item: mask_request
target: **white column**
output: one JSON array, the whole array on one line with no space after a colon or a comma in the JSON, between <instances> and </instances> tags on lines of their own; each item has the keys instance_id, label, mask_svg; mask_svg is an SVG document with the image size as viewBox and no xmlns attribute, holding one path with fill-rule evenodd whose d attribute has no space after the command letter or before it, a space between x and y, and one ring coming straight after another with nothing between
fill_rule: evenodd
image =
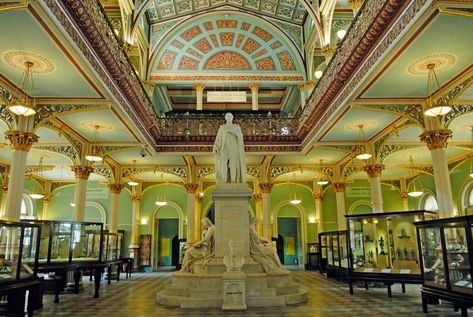
<instances>
[{"instance_id":1,"label":"white column","mask_svg":"<svg viewBox=\"0 0 473 317\"><path fill-rule=\"evenodd\" d=\"M263 236L263 195L260 193L254 193L253 196L255 203L255 215L258 220L259 220L256 229L259 235Z\"/></svg>"},{"instance_id":2,"label":"white column","mask_svg":"<svg viewBox=\"0 0 473 317\"><path fill-rule=\"evenodd\" d=\"M345 200L345 193L346 183L342 182L336 182L332 184L334 189L336 193L337 216L338 228L338 230L345 230L346 228L346 221L345 217L344 217L346 213Z\"/></svg>"},{"instance_id":3,"label":"white column","mask_svg":"<svg viewBox=\"0 0 473 317\"><path fill-rule=\"evenodd\" d=\"M317 225L317 232L320 233L325 231L324 226L323 207L323 192L315 192L313 195L316 205L316 212L318 220Z\"/></svg>"},{"instance_id":4,"label":"white column","mask_svg":"<svg viewBox=\"0 0 473 317\"><path fill-rule=\"evenodd\" d=\"M384 212L383 203L382 193L381 180L381 173L385 166L381 164L372 164L370 165L366 165L364 168L368 175L371 191L371 200L372 208L374 213L380 213Z\"/></svg>"},{"instance_id":5,"label":"white column","mask_svg":"<svg viewBox=\"0 0 473 317\"><path fill-rule=\"evenodd\" d=\"M194 183L188 183L184 185L186 189L187 197L187 242L192 242L190 243L196 242L200 240L196 229L196 202L195 195L198 188L198 184Z\"/></svg>"},{"instance_id":6,"label":"white column","mask_svg":"<svg viewBox=\"0 0 473 317\"><path fill-rule=\"evenodd\" d=\"M299 83L298 88L300 92L301 105L301 109L304 109L306 101L305 90L305 86L304 84L300 84Z\"/></svg>"},{"instance_id":7,"label":"white column","mask_svg":"<svg viewBox=\"0 0 473 317\"><path fill-rule=\"evenodd\" d=\"M201 83L196 83L194 86L196 90L196 110L203 110L203 93L205 86L205 84Z\"/></svg>"},{"instance_id":8,"label":"white column","mask_svg":"<svg viewBox=\"0 0 473 317\"><path fill-rule=\"evenodd\" d=\"M268 239L271 240L272 236L271 223L271 198L270 200L271 190L274 184L270 183L261 183L259 185L262 192L262 196L263 226L263 236Z\"/></svg>"},{"instance_id":9,"label":"white column","mask_svg":"<svg viewBox=\"0 0 473 317\"><path fill-rule=\"evenodd\" d=\"M13 130L5 132L5 137L10 141L10 145L12 149L10 171L8 183L8 191L5 206L5 212L3 216L3 220L14 221L20 221L21 205L24 184L27 155L33 143L38 142L38 136L32 133L19 131L11 131Z\"/></svg>"},{"instance_id":10,"label":"white column","mask_svg":"<svg viewBox=\"0 0 473 317\"><path fill-rule=\"evenodd\" d=\"M251 88L252 98L252 109L253 111L257 111L259 109L258 98L258 94L260 86L260 85L256 83L253 83L249 85L250 90Z\"/></svg>"},{"instance_id":11,"label":"white column","mask_svg":"<svg viewBox=\"0 0 473 317\"><path fill-rule=\"evenodd\" d=\"M74 202L73 221L84 221L85 215L86 192L87 188L87 182L91 172L93 172L93 168L89 166L72 166L71 169L75 174L76 182L74 197Z\"/></svg>"},{"instance_id":12,"label":"white column","mask_svg":"<svg viewBox=\"0 0 473 317\"><path fill-rule=\"evenodd\" d=\"M438 129L434 130L430 130L423 132L420 136L421 141L426 143L430 151L432 160L437 199L440 217L450 217L454 216L452 191L448 165L448 159L446 151L448 138L452 136L452 131L448 129Z\"/></svg>"},{"instance_id":13,"label":"white column","mask_svg":"<svg viewBox=\"0 0 473 317\"><path fill-rule=\"evenodd\" d=\"M138 259L139 239L139 235L140 213L140 205L143 195L134 193L136 194L131 196L132 200L132 218L131 235L130 244L128 248L129 252L129 257L136 259L134 262L134 267L138 267Z\"/></svg>"},{"instance_id":14,"label":"white column","mask_svg":"<svg viewBox=\"0 0 473 317\"><path fill-rule=\"evenodd\" d=\"M109 228L109 232L112 233L117 233L118 229L119 212L120 206L120 202L119 200L121 191L123 188L123 184L118 183L120 184L109 184L108 186L110 190L111 194L110 203L110 211Z\"/></svg>"},{"instance_id":15,"label":"white column","mask_svg":"<svg viewBox=\"0 0 473 317\"><path fill-rule=\"evenodd\" d=\"M1 189L2 191L2 198L0 206L0 219L3 219L5 211L6 200L8 191L8 181L5 177L4 180L5 181L2 185Z\"/></svg>"}]
</instances>

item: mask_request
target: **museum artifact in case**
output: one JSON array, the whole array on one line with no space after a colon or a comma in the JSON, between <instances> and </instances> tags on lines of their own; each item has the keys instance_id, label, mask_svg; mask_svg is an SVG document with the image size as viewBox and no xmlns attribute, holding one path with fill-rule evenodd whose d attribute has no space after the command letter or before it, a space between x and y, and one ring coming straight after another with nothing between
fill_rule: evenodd
<instances>
[{"instance_id":1,"label":"museum artifact in case","mask_svg":"<svg viewBox=\"0 0 473 317\"><path fill-rule=\"evenodd\" d=\"M105 230L104 234L103 243L104 243L103 247L104 253L104 261L116 261L120 259L121 257L121 247L122 243L123 235L122 233L111 233Z\"/></svg>"},{"instance_id":2,"label":"museum artifact in case","mask_svg":"<svg viewBox=\"0 0 473 317\"><path fill-rule=\"evenodd\" d=\"M404 292L404 283L421 283L421 274L419 262L419 255L414 222L436 218L436 213L429 211L406 211L402 212L375 213L358 215L346 215L347 220L350 270L349 277L350 293L353 293L352 282L357 281L365 281L365 286L368 287L367 282L372 281L382 282L387 285L389 298L391 295L391 285L395 283L401 283Z\"/></svg>"},{"instance_id":3,"label":"museum artifact in case","mask_svg":"<svg viewBox=\"0 0 473 317\"><path fill-rule=\"evenodd\" d=\"M347 275L349 267L349 260L348 255L347 240L348 230L342 230L340 231L333 231L329 232L319 233L319 241L325 245L320 248L321 253L325 253L326 262L326 266L325 270L327 274L327 277L336 277L338 281L338 279Z\"/></svg>"},{"instance_id":4,"label":"museum artifact in case","mask_svg":"<svg viewBox=\"0 0 473 317\"><path fill-rule=\"evenodd\" d=\"M473 221L473 216L465 216L461 217L447 218L420 222L416 223L417 230L418 244L421 254L420 258L422 275L422 301L424 312L427 313L427 305L430 299L438 300L439 299L453 302L455 308L461 309L463 316L467 316L467 309L473 306L473 286L471 277L473 273L471 265L473 261L473 243L472 239Z\"/></svg>"}]
</instances>

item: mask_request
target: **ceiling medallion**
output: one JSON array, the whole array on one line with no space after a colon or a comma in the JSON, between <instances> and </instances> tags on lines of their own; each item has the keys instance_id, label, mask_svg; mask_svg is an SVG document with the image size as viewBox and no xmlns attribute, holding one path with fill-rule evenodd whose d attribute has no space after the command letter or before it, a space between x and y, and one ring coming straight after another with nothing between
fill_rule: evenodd
<instances>
[{"instance_id":1,"label":"ceiling medallion","mask_svg":"<svg viewBox=\"0 0 473 317\"><path fill-rule=\"evenodd\" d=\"M351 122L345 125L345 129L348 130L359 131L360 127L361 124L365 130L376 126L377 124L377 122L372 120L366 120L364 121Z\"/></svg>"},{"instance_id":2,"label":"ceiling medallion","mask_svg":"<svg viewBox=\"0 0 473 317\"><path fill-rule=\"evenodd\" d=\"M451 54L440 53L438 54L433 54L422 57L409 64L406 70L408 74L416 76L423 76L429 73L428 64L435 64L435 72L439 73L448 69L455 64L456 60L455 56Z\"/></svg>"},{"instance_id":3,"label":"ceiling medallion","mask_svg":"<svg viewBox=\"0 0 473 317\"><path fill-rule=\"evenodd\" d=\"M46 74L54 72L56 68L55 64L47 58L43 56L36 53L26 51L18 50L13 50L5 52L2 56L2 59L11 67L20 71L23 71L25 67L25 63L29 62L33 63L31 70L32 73L42 74Z\"/></svg>"},{"instance_id":4,"label":"ceiling medallion","mask_svg":"<svg viewBox=\"0 0 473 317\"><path fill-rule=\"evenodd\" d=\"M99 131L110 131L114 129L114 127L110 124L102 121L92 120L87 120L85 121L81 121L80 124L82 127L92 131L96 130Z\"/></svg>"}]
</instances>

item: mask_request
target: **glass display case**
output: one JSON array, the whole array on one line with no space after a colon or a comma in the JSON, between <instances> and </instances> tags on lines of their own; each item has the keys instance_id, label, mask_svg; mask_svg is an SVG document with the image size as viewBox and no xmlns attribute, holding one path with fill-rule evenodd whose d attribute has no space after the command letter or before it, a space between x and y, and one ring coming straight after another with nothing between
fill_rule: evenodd
<instances>
[{"instance_id":1,"label":"glass display case","mask_svg":"<svg viewBox=\"0 0 473 317\"><path fill-rule=\"evenodd\" d=\"M463 216L465 217L446 218L428 221L416 222L417 230L418 243L421 254L422 287L424 310L426 311L427 302L426 297L435 297L453 302L459 308L463 307L465 308L473 306L473 286L471 278L473 274L472 266L473 244L472 240L473 220L473 216Z\"/></svg>"},{"instance_id":2,"label":"glass display case","mask_svg":"<svg viewBox=\"0 0 473 317\"><path fill-rule=\"evenodd\" d=\"M122 243L123 235L122 233L111 233L107 231L104 232L103 247L104 252L105 258L104 256L104 261L116 261L120 259L121 255L121 247Z\"/></svg>"},{"instance_id":3,"label":"glass display case","mask_svg":"<svg viewBox=\"0 0 473 317\"><path fill-rule=\"evenodd\" d=\"M326 268L327 276L330 277L335 276L333 277L339 278L341 274L345 275L349 267L349 264L347 248L347 230L340 231L336 231L320 233L319 235L320 247L320 252L323 253L322 257L325 256L327 263Z\"/></svg>"},{"instance_id":4,"label":"glass display case","mask_svg":"<svg viewBox=\"0 0 473 317\"><path fill-rule=\"evenodd\" d=\"M37 220L33 221L24 221L37 224L41 226L41 236L39 244L39 263L45 263L49 264L58 263L85 262L97 262L101 261L102 253L103 227L102 223L62 221L42 221Z\"/></svg>"},{"instance_id":5,"label":"glass display case","mask_svg":"<svg viewBox=\"0 0 473 317\"><path fill-rule=\"evenodd\" d=\"M436 218L436 213L427 211L410 211L406 212L395 212L346 216L349 233L349 241L351 264L351 268L352 272L373 273L408 274L420 274L419 255L417 244L415 226L413 222Z\"/></svg>"},{"instance_id":6,"label":"glass display case","mask_svg":"<svg viewBox=\"0 0 473 317\"><path fill-rule=\"evenodd\" d=\"M317 270L319 265L319 255L320 257L318 243L308 243L307 246L307 259L306 270Z\"/></svg>"},{"instance_id":7,"label":"glass display case","mask_svg":"<svg viewBox=\"0 0 473 317\"><path fill-rule=\"evenodd\" d=\"M318 237L319 245L319 251L320 255L319 260L319 271L322 273L326 272L327 260L327 236L323 233L319 233Z\"/></svg>"},{"instance_id":8,"label":"glass display case","mask_svg":"<svg viewBox=\"0 0 473 317\"><path fill-rule=\"evenodd\" d=\"M10 284L22 280L32 279L36 276L38 260L39 236L41 231L40 226L29 223L19 223L0 221L0 286L5 283Z\"/></svg>"}]
</instances>

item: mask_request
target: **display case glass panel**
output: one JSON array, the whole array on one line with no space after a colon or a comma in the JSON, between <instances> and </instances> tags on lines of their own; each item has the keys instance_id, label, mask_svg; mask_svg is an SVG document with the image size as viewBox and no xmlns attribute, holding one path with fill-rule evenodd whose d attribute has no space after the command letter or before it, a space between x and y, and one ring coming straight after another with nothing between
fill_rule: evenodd
<instances>
[{"instance_id":1,"label":"display case glass panel","mask_svg":"<svg viewBox=\"0 0 473 317\"><path fill-rule=\"evenodd\" d=\"M326 235L322 234L318 237L320 237L319 242L320 243L321 257L325 259L327 258L327 239Z\"/></svg>"},{"instance_id":2,"label":"display case glass panel","mask_svg":"<svg viewBox=\"0 0 473 317\"><path fill-rule=\"evenodd\" d=\"M355 215L347 216L350 240L351 266L354 272L373 273L414 274L420 274L419 256L414 222L435 217L435 213L423 211L413 211L409 212L402 212L375 214Z\"/></svg>"},{"instance_id":3,"label":"display case glass panel","mask_svg":"<svg viewBox=\"0 0 473 317\"><path fill-rule=\"evenodd\" d=\"M444 228L444 233L447 259L448 273L451 289L458 292L464 292L473 294L472 282L471 279L471 271L468 248L466 241L466 232L467 228L464 226L462 227L454 227Z\"/></svg>"},{"instance_id":4,"label":"display case glass panel","mask_svg":"<svg viewBox=\"0 0 473 317\"><path fill-rule=\"evenodd\" d=\"M332 233L331 236L332 243L333 261L333 265L336 266L340 266L340 259L339 248L338 233Z\"/></svg>"},{"instance_id":5,"label":"display case glass panel","mask_svg":"<svg viewBox=\"0 0 473 317\"><path fill-rule=\"evenodd\" d=\"M36 264L35 262L38 256L38 243L40 227L25 226L24 231L22 251L22 258L20 270L20 276L25 274L29 275L33 274Z\"/></svg>"},{"instance_id":6,"label":"display case glass panel","mask_svg":"<svg viewBox=\"0 0 473 317\"><path fill-rule=\"evenodd\" d=\"M445 275L445 271L443 255L444 252L441 241L441 228L419 228L419 235L421 251L423 259L424 284L446 289L447 284Z\"/></svg>"},{"instance_id":7,"label":"display case glass panel","mask_svg":"<svg viewBox=\"0 0 473 317\"><path fill-rule=\"evenodd\" d=\"M348 259L347 244L347 240L346 231L342 231L338 233L339 243L339 252L340 262L340 266L344 268L348 268Z\"/></svg>"},{"instance_id":8,"label":"display case glass panel","mask_svg":"<svg viewBox=\"0 0 473 317\"><path fill-rule=\"evenodd\" d=\"M50 257L50 262L68 262L70 259L71 239L72 229L73 226L71 222L58 222L52 224L51 248Z\"/></svg>"},{"instance_id":9,"label":"display case glass panel","mask_svg":"<svg viewBox=\"0 0 473 317\"><path fill-rule=\"evenodd\" d=\"M99 243L97 244L91 243L93 244L89 244L90 240L90 235L95 235L100 234L102 227L101 225L92 223L73 223L72 246L72 261L99 261Z\"/></svg>"},{"instance_id":10,"label":"display case glass panel","mask_svg":"<svg viewBox=\"0 0 473 317\"><path fill-rule=\"evenodd\" d=\"M327 242L327 264L330 265L334 265L334 261L333 246L333 241L332 236L333 235L329 234L327 236L326 234Z\"/></svg>"}]
</instances>

